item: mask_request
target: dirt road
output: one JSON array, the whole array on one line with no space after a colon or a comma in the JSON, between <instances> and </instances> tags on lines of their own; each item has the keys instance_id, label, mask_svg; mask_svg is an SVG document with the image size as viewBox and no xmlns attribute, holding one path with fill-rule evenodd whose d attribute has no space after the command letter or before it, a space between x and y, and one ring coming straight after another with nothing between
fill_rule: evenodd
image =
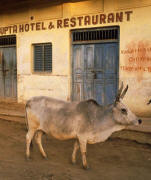
<instances>
[{"instance_id":1,"label":"dirt road","mask_svg":"<svg viewBox=\"0 0 151 180\"><path fill-rule=\"evenodd\" d=\"M77 165L73 166L70 162L71 155L73 146L73 141L59 141L52 138L44 136L43 141L44 147L48 155L48 160L44 160L41 156L35 143L31 154L33 159L29 162L25 160L25 136L26 132L25 125L17 123L0 120L0 180L151 180L151 147L148 145L139 144L135 142L127 140L116 139L110 139L106 142L93 145L88 145L88 161L92 169L86 171L82 169L80 153L78 154L78 158Z\"/></svg>"}]
</instances>

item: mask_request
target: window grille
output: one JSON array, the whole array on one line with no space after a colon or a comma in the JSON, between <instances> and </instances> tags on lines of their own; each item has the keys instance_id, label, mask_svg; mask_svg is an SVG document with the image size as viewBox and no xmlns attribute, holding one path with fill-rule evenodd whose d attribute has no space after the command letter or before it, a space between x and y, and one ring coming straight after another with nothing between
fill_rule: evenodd
<instances>
[{"instance_id":1,"label":"window grille","mask_svg":"<svg viewBox=\"0 0 151 180\"><path fill-rule=\"evenodd\" d=\"M52 45L51 43L48 43L44 44L35 44L34 47L34 71L37 72L52 72Z\"/></svg>"},{"instance_id":2,"label":"window grille","mask_svg":"<svg viewBox=\"0 0 151 180\"><path fill-rule=\"evenodd\" d=\"M77 31L73 32L72 37L73 42L77 42L90 41L105 40L117 40L119 39L118 28L114 27L112 28L105 29L105 28L94 30L89 30Z\"/></svg>"},{"instance_id":3,"label":"window grille","mask_svg":"<svg viewBox=\"0 0 151 180\"><path fill-rule=\"evenodd\" d=\"M12 45L16 45L16 36L0 36L0 46Z\"/></svg>"}]
</instances>

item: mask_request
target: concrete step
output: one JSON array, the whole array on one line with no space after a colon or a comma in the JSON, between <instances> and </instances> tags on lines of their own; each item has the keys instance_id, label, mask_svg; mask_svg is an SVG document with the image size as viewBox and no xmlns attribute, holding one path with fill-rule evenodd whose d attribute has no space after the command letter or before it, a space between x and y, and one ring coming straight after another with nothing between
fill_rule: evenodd
<instances>
[{"instance_id":1,"label":"concrete step","mask_svg":"<svg viewBox=\"0 0 151 180\"><path fill-rule=\"evenodd\" d=\"M14 101L13 102L11 101L0 101L0 119L2 119L12 121L23 123L25 123L25 104L18 103Z\"/></svg>"},{"instance_id":2,"label":"concrete step","mask_svg":"<svg viewBox=\"0 0 151 180\"><path fill-rule=\"evenodd\" d=\"M10 114L6 114L2 113L4 114L0 114L0 119L5 120L17 122L22 123L24 124L25 122L25 116L20 116L13 114L14 115Z\"/></svg>"}]
</instances>

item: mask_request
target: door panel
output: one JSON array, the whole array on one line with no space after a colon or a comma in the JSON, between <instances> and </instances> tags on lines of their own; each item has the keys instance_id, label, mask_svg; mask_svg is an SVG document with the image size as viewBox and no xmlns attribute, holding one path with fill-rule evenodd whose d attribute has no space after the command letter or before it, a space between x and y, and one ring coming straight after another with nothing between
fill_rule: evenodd
<instances>
[{"instance_id":1,"label":"door panel","mask_svg":"<svg viewBox=\"0 0 151 180\"><path fill-rule=\"evenodd\" d=\"M116 82L112 79L110 80L106 80L105 85L105 100L104 104L107 105L108 104L112 104L114 101L116 94Z\"/></svg>"},{"instance_id":2,"label":"door panel","mask_svg":"<svg viewBox=\"0 0 151 180\"><path fill-rule=\"evenodd\" d=\"M118 83L118 48L117 43L107 43L109 44L105 44L104 49L104 78L105 96L105 105L113 103L114 100L116 95Z\"/></svg>"},{"instance_id":3,"label":"door panel","mask_svg":"<svg viewBox=\"0 0 151 180\"><path fill-rule=\"evenodd\" d=\"M84 82L84 99L90 99L94 97L94 88L93 81L92 80L88 81L88 80Z\"/></svg>"},{"instance_id":4,"label":"door panel","mask_svg":"<svg viewBox=\"0 0 151 180\"><path fill-rule=\"evenodd\" d=\"M73 56L75 60L76 58L76 61L73 61L73 82L74 80L73 89L74 93L73 95L73 99L79 100L83 99L83 87L84 75L83 77L84 69L84 50L83 46L78 45L74 47Z\"/></svg>"},{"instance_id":5,"label":"door panel","mask_svg":"<svg viewBox=\"0 0 151 180\"><path fill-rule=\"evenodd\" d=\"M79 45L74 45L73 48L73 100L82 100L92 98L98 100L96 101L102 105L105 105L113 103L116 94L118 81L118 44L116 43L101 43L101 44ZM80 83L81 89L80 91L76 92L77 86L77 82ZM80 96L75 94L80 92ZM79 80L75 77L77 77L80 76Z\"/></svg>"},{"instance_id":6,"label":"door panel","mask_svg":"<svg viewBox=\"0 0 151 180\"><path fill-rule=\"evenodd\" d=\"M17 75L16 58L16 47L6 47L4 48L0 48L0 52L2 53L2 60L0 64L0 81L1 85L0 90L0 97L7 98L16 98L17 94Z\"/></svg>"},{"instance_id":7,"label":"door panel","mask_svg":"<svg viewBox=\"0 0 151 180\"><path fill-rule=\"evenodd\" d=\"M75 95L74 93L74 98L79 101L82 99L83 99L83 90L82 83L80 83L76 82L74 87Z\"/></svg>"},{"instance_id":8,"label":"door panel","mask_svg":"<svg viewBox=\"0 0 151 180\"><path fill-rule=\"evenodd\" d=\"M3 55L4 61L4 76L5 82L4 86L6 87L4 87L5 93L4 91L5 97L11 97L11 93L12 89L11 86L12 88L11 74L12 68L11 70L12 65L12 61L11 56L12 58L12 52L10 48L4 48L3 51L4 57Z\"/></svg>"},{"instance_id":9,"label":"door panel","mask_svg":"<svg viewBox=\"0 0 151 180\"><path fill-rule=\"evenodd\" d=\"M118 59L117 52L117 48L116 44L107 44L106 46L105 44L104 52L104 56L105 66L104 64L105 76L107 78L111 78L112 80L113 76L115 78L114 76L116 76L117 68L117 57Z\"/></svg>"},{"instance_id":10,"label":"door panel","mask_svg":"<svg viewBox=\"0 0 151 180\"><path fill-rule=\"evenodd\" d=\"M105 103L105 99L104 86L103 82L99 80L100 81L96 80L95 81L94 87L95 89L95 93L94 98L99 104L104 105Z\"/></svg>"},{"instance_id":11,"label":"door panel","mask_svg":"<svg viewBox=\"0 0 151 180\"><path fill-rule=\"evenodd\" d=\"M103 45L98 44L96 45L95 46L95 59L94 64L95 62L95 66L94 69L95 67L94 71L96 72L96 79L103 79L104 66L103 68L104 64L103 59Z\"/></svg>"},{"instance_id":12,"label":"door panel","mask_svg":"<svg viewBox=\"0 0 151 180\"><path fill-rule=\"evenodd\" d=\"M84 49L85 53L84 51L85 55L85 59L84 57L86 71L90 71L89 70L91 71L94 67L94 46L92 45L86 45L85 47L84 45Z\"/></svg>"},{"instance_id":13,"label":"door panel","mask_svg":"<svg viewBox=\"0 0 151 180\"><path fill-rule=\"evenodd\" d=\"M94 97L94 86L93 88L94 84L93 86L94 76L95 76L93 71L94 69L94 46L92 45L83 45L84 51L84 68L85 66L84 71L84 83L83 81L84 87L84 99L89 99Z\"/></svg>"},{"instance_id":14,"label":"door panel","mask_svg":"<svg viewBox=\"0 0 151 180\"><path fill-rule=\"evenodd\" d=\"M15 99L17 96L17 69L16 54L16 48L14 48L13 51L13 56L12 54L13 61L12 76L13 85L12 88L12 95Z\"/></svg>"},{"instance_id":15,"label":"door panel","mask_svg":"<svg viewBox=\"0 0 151 180\"><path fill-rule=\"evenodd\" d=\"M4 70L3 72L4 67L4 63L3 52L1 48L0 50L0 96L3 97L4 97Z\"/></svg>"}]
</instances>

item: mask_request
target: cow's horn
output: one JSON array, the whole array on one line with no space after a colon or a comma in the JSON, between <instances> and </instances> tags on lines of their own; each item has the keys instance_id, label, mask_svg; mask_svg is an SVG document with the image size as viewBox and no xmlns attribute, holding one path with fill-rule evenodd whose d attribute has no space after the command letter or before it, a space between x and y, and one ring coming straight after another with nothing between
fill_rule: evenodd
<instances>
[{"instance_id":1,"label":"cow's horn","mask_svg":"<svg viewBox=\"0 0 151 180\"><path fill-rule=\"evenodd\" d=\"M120 97L122 99L123 99L128 89L128 84L122 93Z\"/></svg>"},{"instance_id":2,"label":"cow's horn","mask_svg":"<svg viewBox=\"0 0 151 180\"><path fill-rule=\"evenodd\" d=\"M119 101L123 88L123 81L120 88L118 91L117 98L116 96L116 101Z\"/></svg>"}]
</instances>

